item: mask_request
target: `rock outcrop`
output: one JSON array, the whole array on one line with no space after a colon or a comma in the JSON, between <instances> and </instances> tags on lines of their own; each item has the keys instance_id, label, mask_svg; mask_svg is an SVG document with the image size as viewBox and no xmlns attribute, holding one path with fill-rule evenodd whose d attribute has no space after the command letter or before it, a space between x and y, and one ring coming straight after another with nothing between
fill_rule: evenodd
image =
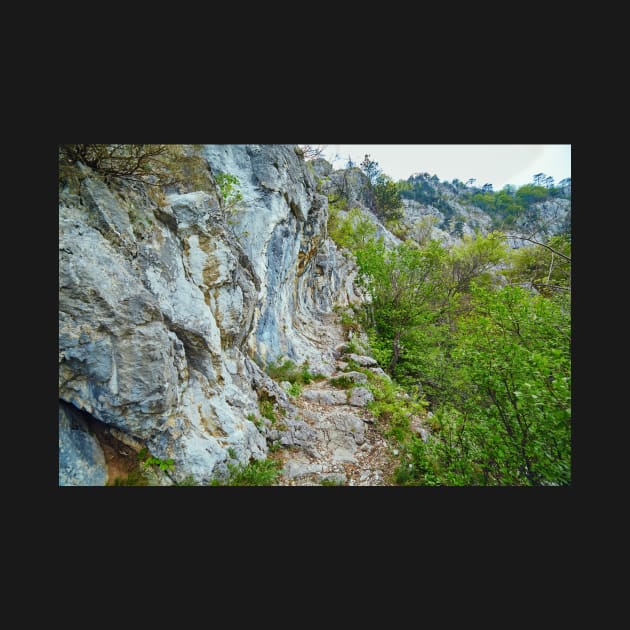
<instances>
[{"instance_id":1,"label":"rock outcrop","mask_svg":"<svg viewBox=\"0 0 630 630\"><path fill-rule=\"evenodd\" d=\"M243 200L231 214L226 213L217 192L199 191L171 194L156 203L141 184L108 183L87 167L81 167L80 176L59 191L59 389L60 405L60 478L60 485L103 485L108 473L88 428L77 421L70 431L68 407L81 410L131 444L146 446L155 457L174 460L174 481L190 476L202 483L226 474L228 461L246 462L267 456L266 438L251 418L257 416L260 392L284 405L291 421L291 405L284 391L258 367L283 356L300 364L307 360L312 370L328 375L333 372L335 342L328 325L332 307L358 301L351 282L353 266L326 236L327 198L317 192L311 171L290 145L204 145L201 151L212 174L227 173L238 177ZM301 426L293 428L299 442Z\"/></svg>"}]
</instances>

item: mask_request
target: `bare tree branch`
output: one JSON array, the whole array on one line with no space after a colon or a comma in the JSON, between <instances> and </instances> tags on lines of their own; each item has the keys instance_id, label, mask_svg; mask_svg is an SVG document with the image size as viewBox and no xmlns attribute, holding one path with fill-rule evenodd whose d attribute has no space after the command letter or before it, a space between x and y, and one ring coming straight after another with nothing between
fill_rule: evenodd
<instances>
[{"instance_id":1,"label":"bare tree branch","mask_svg":"<svg viewBox=\"0 0 630 630\"><path fill-rule=\"evenodd\" d=\"M511 235L505 234L506 238L508 238L527 241L545 248L557 255L563 258L569 262L571 262L571 258L567 256L547 245L528 237L519 236L515 235Z\"/></svg>"}]
</instances>

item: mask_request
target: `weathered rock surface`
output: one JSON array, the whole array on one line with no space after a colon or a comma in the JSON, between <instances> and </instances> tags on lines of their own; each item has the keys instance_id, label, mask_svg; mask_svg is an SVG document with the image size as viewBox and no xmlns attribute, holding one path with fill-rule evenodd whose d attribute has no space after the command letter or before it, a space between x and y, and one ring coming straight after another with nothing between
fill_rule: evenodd
<instances>
[{"instance_id":1,"label":"weathered rock surface","mask_svg":"<svg viewBox=\"0 0 630 630\"><path fill-rule=\"evenodd\" d=\"M267 455L266 438L247 417L258 416L258 395L264 391L286 410L288 422L295 420L295 409L285 391L263 373L256 363L287 356L299 364L308 360L312 372L334 373L334 345L339 343L338 333L330 328L333 304L349 305L360 299L353 287L354 266L326 237L327 199L316 192L312 172L289 145L204 145L202 152L212 173L229 173L239 178L243 201L233 216L227 216L216 193L198 191L169 195L159 206L140 184L107 184L89 168L82 167L80 186L63 185L59 197L59 399L85 412L136 442L146 445L154 456L174 459L176 480L192 475L201 484L226 473L231 451L241 463ZM104 483L90 438L83 438L79 448L60 416L60 459L77 462L60 470L60 483ZM308 441L296 426L290 425L284 441L294 444Z\"/></svg>"},{"instance_id":2,"label":"weathered rock surface","mask_svg":"<svg viewBox=\"0 0 630 630\"><path fill-rule=\"evenodd\" d=\"M365 407L368 403L373 401L374 397L372 393L367 388L363 387L356 387L351 390L351 394L349 400L349 404L353 406L361 407Z\"/></svg>"},{"instance_id":3,"label":"weathered rock surface","mask_svg":"<svg viewBox=\"0 0 630 630\"><path fill-rule=\"evenodd\" d=\"M97 440L89 431L87 424L78 411L71 406L60 402L59 409L59 486L103 486L107 481L107 471L104 454Z\"/></svg>"},{"instance_id":4,"label":"weathered rock surface","mask_svg":"<svg viewBox=\"0 0 630 630\"><path fill-rule=\"evenodd\" d=\"M367 356L359 355L352 353L346 355L347 358L353 360L359 365L363 367L378 367L378 362L374 358Z\"/></svg>"},{"instance_id":5,"label":"weathered rock surface","mask_svg":"<svg viewBox=\"0 0 630 630\"><path fill-rule=\"evenodd\" d=\"M393 465L386 442L373 427L373 418L365 409L357 409L345 401L345 391L335 393L344 395L344 403L337 402L337 397L331 402L330 394L334 392L324 389L325 384L313 384L307 388L297 402L300 415L311 431L308 435L311 447L297 451L285 450L280 455L283 465L279 485L321 485L326 482L341 485L384 485Z\"/></svg>"},{"instance_id":6,"label":"weathered rock surface","mask_svg":"<svg viewBox=\"0 0 630 630\"><path fill-rule=\"evenodd\" d=\"M308 390L302 393L302 398L325 405L345 405L349 401L345 391L335 390L318 390Z\"/></svg>"},{"instance_id":7,"label":"weathered rock surface","mask_svg":"<svg viewBox=\"0 0 630 630\"><path fill-rule=\"evenodd\" d=\"M367 377L365 373L354 371L349 371L339 375L357 384L363 385L367 384Z\"/></svg>"}]
</instances>

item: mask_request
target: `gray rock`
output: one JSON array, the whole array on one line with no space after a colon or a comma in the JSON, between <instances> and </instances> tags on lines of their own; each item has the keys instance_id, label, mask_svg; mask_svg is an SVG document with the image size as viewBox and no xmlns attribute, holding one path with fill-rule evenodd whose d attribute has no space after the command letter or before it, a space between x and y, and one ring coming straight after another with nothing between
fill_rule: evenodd
<instances>
[{"instance_id":1,"label":"gray rock","mask_svg":"<svg viewBox=\"0 0 630 630\"><path fill-rule=\"evenodd\" d=\"M347 397L345 391L333 390L308 390L302 393L302 398L321 404L328 405L342 405L347 404Z\"/></svg>"},{"instance_id":2,"label":"gray rock","mask_svg":"<svg viewBox=\"0 0 630 630\"><path fill-rule=\"evenodd\" d=\"M177 479L190 475L202 483L227 472L228 448L234 449L240 462L266 457L266 439L246 417L258 413L258 393L270 395L292 420L297 410L285 391L258 367L282 355L300 364L308 359L311 371L331 375L341 334L331 329L332 306L356 304L364 297L355 287L356 264L326 237L327 198L317 192L313 173L290 145L205 145L201 152L213 174L229 173L238 177L243 202L228 216L216 191L194 191L167 195L166 202L156 206L143 185L122 182L106 184L87 167L82 168L80 187L59 191L59 397L118 431L123 442L146 444L155 456L174 459ZM287 433L278 435L306 449L314 449L309 427L290 425ZM325 404L346 404L345 391L319 394ZM87 448L74 450L91 466ZM356 172L350 180L358 183L363 176ZM320 163L313 172L324 172L327 166ZM64 473L69 483L80 477Z\"/></svg>"},{"instance_id":3,"label":"gray rock","mask_svg":"<svg viewBox=\"0 0 630 630\"><path fill-rule=\"evenodd\" d=\"M59 486L104 486L108 478L105 456L97 440L89 431L87 424L80 414L68 405L61 403L59 407Z\"/></svg>"},{"instance_id":4,"label":"gray rock","mask_svg":"<svg viewBox=\"0 0 630 630\"><path fill-rule=\"evenodd\" d=\"M374 367L378 366L377 361L371 357L351 353L347 355L347 358L353 360L359 365L363 367Z\"/></svg>"},{"instance_id":5,"label":"gray rock","mask_svg":"<svg viewBox=\"0 0 630 630\"><path fill-rule=\"evenodd\" d=\"M367 376L363 373L355 371L349 371L337 376L342 376L350 380L354 383L358 384L363 385L367 384Z\"/></svg>"},{"instance_id":6,"label":"gray rock","mask_svg":"<svg viewBox=\"0 0 630 630\"><path fill-rule=\"evenodd\" d=\"M323 178L329 176L333 169L332 164L322 158L318 158L309 161L310 167L312 168L313 172L316 177Z\"/></svg>"},{"instance_id":7,"label":"gray rock","mask_svg":"<svg viewBox=\"0 0 630 630\"><path fill-rule=\"evenodd\" d=\"M413 416L410 422L410 427L411 431L419 435L420 435L421 439L426 443L428 439L429 432L426 427L424 427L420 418Z\"/></svg>"},{"instance_id":8,"label":"gray rock","mask_svg":"<svg viewBox=\"0 0 630 630\"><path fill-rule=\"evenodd\" d=\"M391 380L389 376L382 368L378 367L373 367L369 368L371 372L386 379Z\"/></svg>"},{"instance_id":9,"label":"gray rock","mask_svg":"<svg viewBox=\"0 0 630 630\"><path fill-rule=\"evenodd\" d=\"M351 395L349 400L349 404L353 406L363 407L374 400L374 397L371 391L366 388L362 387L357 387L351 390Z\"/></svg>"},{"instance_id":10,"label":"gray rock","mask_svg":"<svg viewBox=\"0 0 630 630\"><path fill-rule=\"evenodd\" d=\"M288 479L294 479L314 473L320 473L322 469L322 464L313 463L303 460L295 459L288 461L281 473Z\"/></svg>"}]
</instances>

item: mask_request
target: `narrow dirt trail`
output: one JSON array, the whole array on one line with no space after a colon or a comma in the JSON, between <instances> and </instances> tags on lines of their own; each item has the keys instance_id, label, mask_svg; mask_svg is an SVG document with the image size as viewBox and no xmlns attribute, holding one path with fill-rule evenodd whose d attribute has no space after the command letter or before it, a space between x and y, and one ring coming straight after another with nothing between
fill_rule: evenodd
<instances>
[{"instance_id":1,"label":"narrow dirt trail","mask_svg":"<svg viewBox=\"0 0 630 630\"><path fill-rule=\"evenodd\" d=\"M301 418L312 431L309 449L285 448L274 457L282 462L283 468L278 485L333 485L366 486L395 485L389 481L395 465L388 444L375 425L375 419L365 407L366 389L360 386L352 391L352 401L356 404L348 404L349 391L336 389L327 380L316 382L304 387L302 394L295 402ZM341 372L332 376L341 376Z\"/></svg>"}]
</instances>

